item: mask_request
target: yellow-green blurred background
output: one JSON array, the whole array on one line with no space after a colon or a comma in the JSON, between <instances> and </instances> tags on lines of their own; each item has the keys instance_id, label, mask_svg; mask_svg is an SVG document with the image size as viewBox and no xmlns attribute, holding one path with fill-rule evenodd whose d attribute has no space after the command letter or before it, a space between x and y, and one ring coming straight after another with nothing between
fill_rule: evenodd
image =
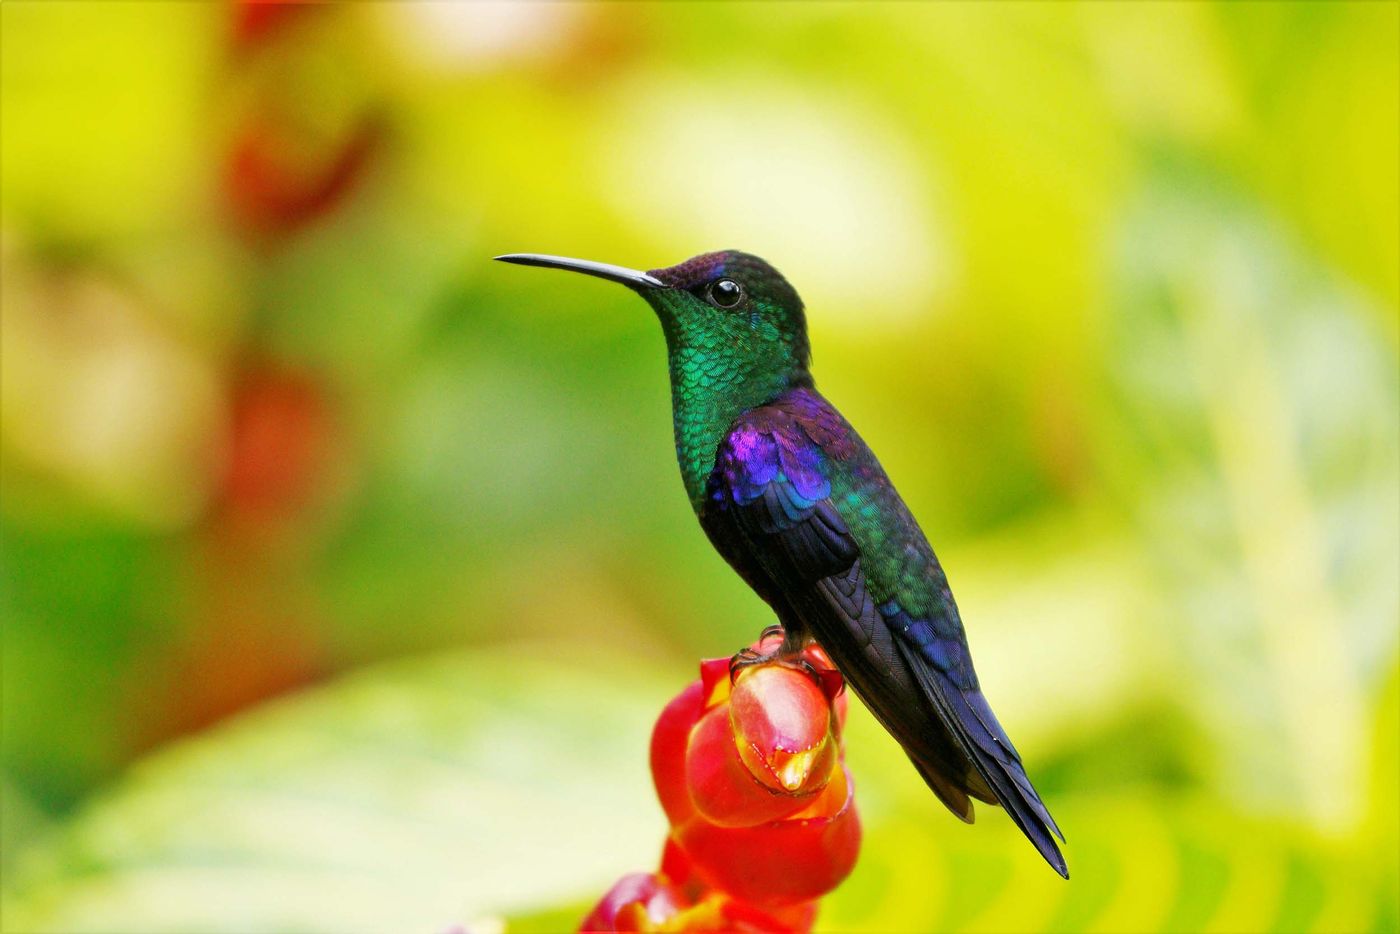
<instances>
[{"instance_id":1,"label":"yellow-green blurred background","mask_svg":"<svg viewBox=\"0 0 1400 934\"><path fill-rule=\"evenodd\" d=\"M818 382L877 450L947 565L987 690L1068 837L1072 881L1062 884L996 810L968 829L945 813L869 717L855 711L848 744L867 836L858 871L824 906L821 929L1354 931L1397 929L1397 626L1400 610L1400 181L1400 7L1395 4L368 4L307 8L198 4L5 2L3 25L3 337L0 606L3 617L3 905L6 930L438 930L455 923L544 931L568 925L623 871L654 868L664 828L644 764L648 724L702 656L729 655L771 620L699 533L676 476L660 328L634 295L597 281L488 262L502 251L551 252L650 268L729 246L765 255L794 281L808 303Z\"/></svg>"}]
</instances>

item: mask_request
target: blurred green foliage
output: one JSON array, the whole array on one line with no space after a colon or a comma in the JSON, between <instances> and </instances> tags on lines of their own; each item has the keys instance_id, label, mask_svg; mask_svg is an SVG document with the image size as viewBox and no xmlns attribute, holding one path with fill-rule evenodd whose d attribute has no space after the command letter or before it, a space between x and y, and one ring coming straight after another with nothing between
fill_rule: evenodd
<instances>
[{"instance_id":1,"label":"blurred green foliage","mask_svg":"<svg viewBox=\"0 0 1400 934\"><path fill-rule=\"evenodd\" d=\"M0 7L0 325L0 610L4 623L0 736L6 929L425 926L506 914L527 930L555 926L625 870L651 867L662 824L645 784L645 729L700 656L727 655L769 621L694 526L673 465L660 329L623 289L488 263L490 254L532 249L654 268L715 247L747 248L783 268L809 302L818 380L879 453L949 568L988 692L1069 837L1070 883L1056 881L991 808L969 829L943 815L885 736L857 715L848 746L869 834L857 873L825 906L822 927L871 930L1396 930L1400 648L1400 8L1393 4L368 4L333 7L9 2Z\"/></svg>"},{"instance_id":2,"label":"blurred green foliage","mask_svg":"<svg viewBox=\"0 0 1400 934\"><path fill-rule=\"evenodd\" d=\"M652 712L671 692L660 672L600 685L595 673L615 661L596 647L567 642L569 664L556 660L558 642L460 653L378 667L290 701L278 702L145 762L117 789L99 797L53 846L31 857L4 908L12 930L435 930L460 921L489 930L504 911L516 931L557 931L575 925L600 890L658 849L659 815L643 756ZM1382 887L1385 870L1343 847L1319 846L1301 829L1227 812L1194 792L1155 797L1113 781L1062 793L1059 807L1075 825L1076 876L1070 886L1048 873L1006 820L989 822L976 833L949 834L926 790L873 720L862 711L853 718L849 737L866 751L860 790L867 843L854 875L823 904L822 930L1357 930L1394 924Z\"/></svg>"}]
</instances>

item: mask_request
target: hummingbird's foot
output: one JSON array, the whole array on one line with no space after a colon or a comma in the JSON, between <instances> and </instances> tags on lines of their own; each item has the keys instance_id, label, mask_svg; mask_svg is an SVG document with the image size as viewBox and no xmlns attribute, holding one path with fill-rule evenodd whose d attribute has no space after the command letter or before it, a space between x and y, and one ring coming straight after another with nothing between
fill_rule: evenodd
<instances>
[{"instance_id":1,"label":"hummingbird's foot","mask_svg":"<svg viewBox=\"0 0 1400 934\"><path fill-rule=\"evenodd\" d=\"M745 668L772 663L782 656L786 648L786 629L780 624L771 624L763 630L758 640L753 646L742 649L731 658L728 668L732 684L740 672ZM776 646L764 652L758 648L771 644L776 638L781 640Z\"/></svg>"},{"instance_id":2,"label":"hummingbird's foot","mask_svg":"<svg viewBox=\"0 0 1400 934\"><path fill-rule=\"evenodd\" d=\"M761 643L775 637L786 637L786 632L785 627L781 624L775 623L765 627L760 636L759 642Z\"/></svg>"},{"instance_id":3,"label":"hummingbird's foot","mask_svg":"<svg viewBox=\"0 0 1400 934\"><path fill-rule=\"evenodd\" d=\"M768 652L760 652L750 647L746 647L731 657L729 664L729 672L731 683L735 681L742 670L746 668L767 664L776 661L781 653L781 647L777 650Z\"/></svg>"},{"instance_id":4,"label":"hummingbird's foot","mask_svg":"<svg viewBox=\"0 0 1400 934\"><path fill-rule=\"evenodd\" d=\"M752 647L746 647L732 657L729 664L731 684L743 669L768 664L775 664L801 671L818 682L822 683L822 677L817 668L807 661L803 655L805 646L800 641L793 645L784 626L774 623L764 629L757 644L761 646L772 643L774 639L781 640L772 650L762 651Z\"/></svg>"},{"instance_id":5,"label":"hummingbird's foot","mask_svg":"<svg viewBox=\"0 0 1400 934\"><path fill-rule=\"evenodd\" d=\"M735 654L730 660L729 669L731 684L735 682L742 671L747 668L772 664L792 669L803 673L824 689L828 678L827 672L836 673L828 668L825 672L812 664L800 653L793 654L786 651L780 646L771 652L758 652L751 648L746 648Z\"/></svg>"}]
</instances>

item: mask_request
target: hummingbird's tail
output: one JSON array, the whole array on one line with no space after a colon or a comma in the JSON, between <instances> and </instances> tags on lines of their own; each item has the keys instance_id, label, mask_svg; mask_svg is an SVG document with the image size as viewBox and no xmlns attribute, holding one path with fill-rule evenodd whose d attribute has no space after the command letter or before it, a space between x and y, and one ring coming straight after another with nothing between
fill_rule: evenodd
<instances>
[{"instance_id":1,"label":"hummingbird's tail","mask_svg":"<svg viewBox=\"0 0 1400 934\"><path fill-rule=\"evenodd\" d=\"M938 765L926 764L906 749L911 761L928 786L953 814L966 823L971 824L975 822L975 813L968 792L947 777Z\"/></svg>"},{"instance_id":2,"label":"hummingbird's tail","mask_svg":"<svg viewBox=\"0 0 1400 934\"><path fill-rule=\"evenodd\" d=\"M960 688L944 671L925 656L921 646L898 639L895 644L923 694L966 757L971 769L961 779L965 790L981 800L1000 804L1041 855L1063 878L1068 878L1067 864L1054 838L1065 839L1027 776L1019 756L978 687ZM966 796L948 795L950 777L933 762L925 763L916 759L914 763L933 791L963 820L970 822L972 807Z\"/></svg>"}]
</instances>

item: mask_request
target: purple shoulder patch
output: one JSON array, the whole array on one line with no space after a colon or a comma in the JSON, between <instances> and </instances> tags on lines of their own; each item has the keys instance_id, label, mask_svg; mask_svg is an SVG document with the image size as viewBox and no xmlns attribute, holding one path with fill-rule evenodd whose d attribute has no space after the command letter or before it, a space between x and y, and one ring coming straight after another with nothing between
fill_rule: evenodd
<instances>
[{"instance_id":1,"label":"purple shoulder patch","mask_svg":"<svg viewBox=\"0 0 1400 934\"><path fill-rule=\"evenodd\" d=\"M747 505L762 497L772 483L781 484L791 503L805 510L830 495L831 487L827 475L828 459L821 445L809 433L799 412L784 403L787 395L774 404L754 410L740 420L726 439L721 451L719 466L732 496L738 504Z\"/></svg>"}]
</instances>

